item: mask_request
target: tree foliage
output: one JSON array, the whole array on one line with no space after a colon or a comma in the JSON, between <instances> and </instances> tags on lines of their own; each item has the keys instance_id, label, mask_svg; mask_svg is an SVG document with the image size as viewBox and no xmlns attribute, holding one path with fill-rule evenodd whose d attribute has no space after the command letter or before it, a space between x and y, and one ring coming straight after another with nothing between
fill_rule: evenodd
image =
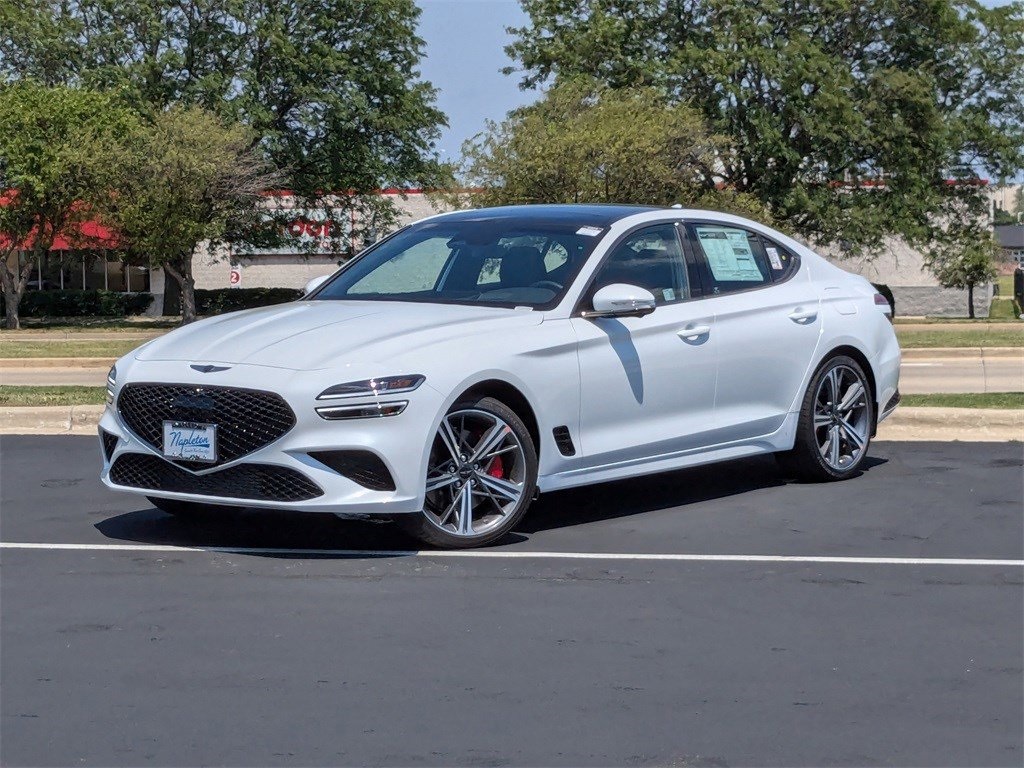
<instances>
[{"instance_id":1,"label":"tree foliage","mask_svg":"<svg viewBox=\"0 0 1024 768\"><path fill-rule=\"evenodd\" d=\"M716 190L714 167L727 146L726 138L709 133L700 114L682 104L667 104L663 93L654 87L612 89L583 80L562 83L548 91L540 101L513 111L503 123L489 122L486 131L464 145L464 172L470 184L484 189L478 202L488 205L546 202L602 202L699 205L765 217L765 208L751 196Z\"/></svg>"},{"instance_id":2,"label":"tree foliage","mask_svg":"<svg viewBox=\"0 0 1024 768\"><path fill-rule=\"evenodd\" d=\"M949 288L966 289L968 293L968 316L974 319L974 288L993 279L998 274L994 262L1001 250L989 230L973 226L967 226L949 239L949 243L933 251L927 264L943 286Z\"/></svg>"},{"instance_id":3,"label":"tree foliage","mask_svg":"<svg viewBox=\"0 0 1024 768\"><path fill-rule=\"evenodd\" d=\"M5 298L6 328L19 328L18 308L37 256L49 250L58 234L80 248L93 245L78 225L95 215L104 190L110 187L112 169L118 158L121 137L134 131L136 117L110 96L62 87L48 88L30 83L0 86L0 247L0 272Z\"/></svg>"},{"instance_id":4,"label":"tree foliage","mask_svg":"<svg viewBox=\"0 0 1024 768\"><path fill-rule=\"evenodd\" d=\"M432 150L446 118L434 107L435 91L416 71L424 43L415 33L419 12L413 0L83 0L0 0L0 77L77 85L120 92L141 111L155 113L171 105L197 105L250 127L252 140L285 175L288 186L314 206L325 193L341 193L334 206L340 221L356 210L379 226L394 214L388 199L365 195L383 187L441 184L449 177Z\"/></svg>"},{"instance_id":5,"label":"tree foliage","mask_svg":"<svg viewBox=\"0 0 1024 768\"><path fill-rule=\"evenodd\" d=\"M227 124L211 112L194 107L173 107L157 113L126 140L118 165L118 178L104 204L105 213L131 251L147 255L153 265L162 267L181 288L183 323L195 320L196 312L192 258L198 244L206 241L212 249L223 243L236 242L260 230L265 218L262 193L279 183L280 177L253 148L251 131L237 124Z\"/></svg>"},{"instance_id":6,"label":"tree foliage","mask_svg":"<svg viewBox=\"0 0 1024 768\"><path fill-rule=\"evenodd\" d=\"M798 232L819 242L842 241L849 251L875 248L891 233L915 243L938 242L954 234L941 223L967 205L974 216L984 214L983 192L974 180L979 176L1011 177L1024 166L1024 8L1020 2L989 9L974 0L765 0L522 0L530 25L511 31L518 37L507 51L520 62L525 88L587 76L613 87L656 87L697 109L713 130L729 139L730 151L721 155L717 172L727 187L755 196Z\"/></svg>"}]
</instances>

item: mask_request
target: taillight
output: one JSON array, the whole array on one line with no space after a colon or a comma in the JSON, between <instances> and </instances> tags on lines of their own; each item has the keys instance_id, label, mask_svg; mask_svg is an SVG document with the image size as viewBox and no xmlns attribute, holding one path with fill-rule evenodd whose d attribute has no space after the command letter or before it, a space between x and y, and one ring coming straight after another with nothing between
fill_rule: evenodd
<instances>
[{"instance_id":1,"label":"taillight","mask_svg":"<svg viewBox=\"0 0 1024 768\"><path fill-rule=\"evenodd\" d=\"M893 321L892 312L892 308L887 298L883 295L876 292L873 297L875 305L884 307L884 310L891 323Z\"/></svg>"}]
</instances>

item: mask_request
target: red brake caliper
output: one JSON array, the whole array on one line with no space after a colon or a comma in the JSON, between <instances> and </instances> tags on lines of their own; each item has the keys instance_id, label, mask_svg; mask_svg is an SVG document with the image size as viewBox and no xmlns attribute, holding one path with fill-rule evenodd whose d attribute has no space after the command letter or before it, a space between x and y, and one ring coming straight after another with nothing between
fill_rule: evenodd
<instances>
[{"instance_id":1,"label":"red brake caliper","mask_svg":"<svg viewBox=\"0 0 1024 768\"><path fill-rule=\"evenodd\" d=\"M494 457L486 472L490 476L497 478L502 478L504 474L504 469L502 459L500 455Z\"/></svg>"}]
</instances>

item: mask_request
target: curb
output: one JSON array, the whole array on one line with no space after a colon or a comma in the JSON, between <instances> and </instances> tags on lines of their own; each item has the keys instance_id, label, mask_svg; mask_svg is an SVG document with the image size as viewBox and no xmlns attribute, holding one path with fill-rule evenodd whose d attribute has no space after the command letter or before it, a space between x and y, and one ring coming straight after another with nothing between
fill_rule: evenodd
<instances>
[{"instance_id":1,"label":"curb","mask_svg":"<svg viewBox=\"0 0 1024 768\"><path fill-rule=\"evenodd\" d=\"M998 409L901 406L887 419L879 425L876 439L883 441L944 441L991 442L1024 441L1024 412L1014 409Z\"/></svg>"},{"instance_id":2,"label":"curb","mask_svg":"<svg viewBox=\"0 0 1024 768\"><path fill-rule=\"evenodd\" d=\"M1024 441L1024 412L1012 409L991 409L916 407L900 407L880 425L876 439L883 441L950 441L989 442ZM77 405L73 406L0 407L0 434L95 434L98 423L105 409L104 405Z\"/></svg>"},{"instance_id":3,"label":"curb","mask_svg":"<svg viewBox=\"0 0 1024 768\"><path fill-rule=\"evenodd\" d=\"M96 434L97 426L105 408L105 405L75 405L71 406L9 407L0 407L0 434Z\"/></svg>"},{"instance_id":4,"label":"curb","mask_svg":"<svg viewBox=\"0 0 1024 768\"><path fill-rule=\"evenodd\" d=\"M114 364L118 358L94 357L26 357L24 358L0 358L0 368L8 369L29 368L108 368Z\"/></svg>"}]
</instances>

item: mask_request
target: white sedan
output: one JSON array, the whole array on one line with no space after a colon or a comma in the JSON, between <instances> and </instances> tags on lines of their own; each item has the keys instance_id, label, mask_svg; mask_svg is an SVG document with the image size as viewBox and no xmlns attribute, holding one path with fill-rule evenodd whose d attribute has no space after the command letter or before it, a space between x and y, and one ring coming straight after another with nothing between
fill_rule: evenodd
<instances>
[{"instance_id":1,"label":"white sedan","mask_svg":"<svg viewBox=\"0 0 1024 768\"><path fill-rule=\"evenodd\" d=\"M879 422L897 405L900 354L886 300L863 278L846 273L783 234L744 218L707 211L620 206L564 205L505 207L448 213L418 222L375 244L294 303L222 315L175 330L119 359L108 379L108 406L100 424L104 482L111 488L143 494L157 507L174 515L213 511L226 505L331 513L343 516L391 515L425 542L449 548L493 543L514 528L538 493L759 454L776 453L787 471L818 481L856 476Z\"/></svg>"}]
</instances>

